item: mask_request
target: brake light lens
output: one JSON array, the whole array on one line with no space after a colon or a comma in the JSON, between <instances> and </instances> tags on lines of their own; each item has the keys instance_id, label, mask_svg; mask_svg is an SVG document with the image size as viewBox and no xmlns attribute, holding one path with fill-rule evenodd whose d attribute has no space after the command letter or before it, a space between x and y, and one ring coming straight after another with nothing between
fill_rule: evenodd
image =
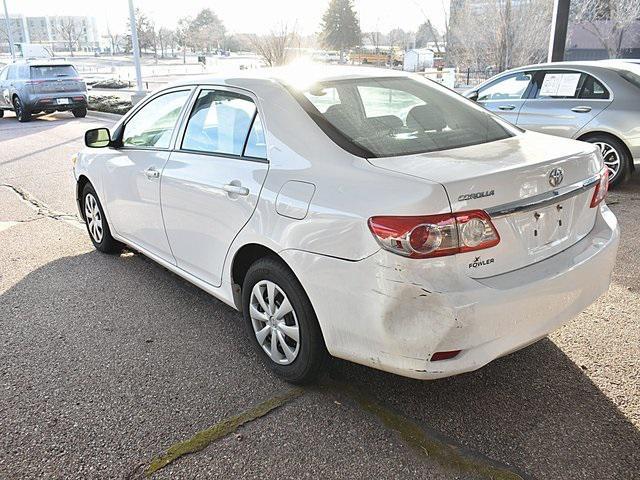
<instances>
[{"instance_id":1,"label":"brake light lens","mask_svg":"<svg viewBox=\"0 0 640 480\"><path fill-rule=\"evenodd\" d=\"M409 258L427 258L443 256L493 247L500 242L500 237L487 213L481 210L463 212L447 214L423 216L376 216L369 219L369 227L377 241L384 249Z\"/></svg>"},{"instance_id":2,"label":"brake light lens","mask_svg":"<svg viewBox=\"0 0 640 480\"><path fill-rule=\"evenodd\" d=\"M590 208L594 208L600 204L604 200L606 196L608 191L609 181L609 173L608 168L605 167L596 186L593 196L591 201Z\"/></svg>"}]
</instances>

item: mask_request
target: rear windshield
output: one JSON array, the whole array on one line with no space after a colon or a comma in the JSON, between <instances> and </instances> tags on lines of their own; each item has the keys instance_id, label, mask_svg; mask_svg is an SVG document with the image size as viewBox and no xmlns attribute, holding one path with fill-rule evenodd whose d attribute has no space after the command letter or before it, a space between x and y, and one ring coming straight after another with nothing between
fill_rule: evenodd
<instances>
[{"instance_id":1,"label":"rear windshield","mask_svg":"<svg viewBox=\"0 0 640 480\"><path fill-rule=\"evenodd\" d=\"M57 65L53 66L30 66L31 76L32 79L45 79L54 78L73 77L77 77L78 73L72 65Z\"/></svg>"},{"instance_id":2,"label":"rear windshield","mask_svg":"<svg viewBox=\"0 0 640 480\"><path fill-rule=\"evenodd\" d=\"M443 87L434 83L408 77L391 77L387 78L363 78L322 82L305 89L289 89L308 113L331 139L351 153L364 157L382 157L408 155L450 149L496 141L514 136L516 129L505 122Z\"/></svg>"}]
</instances>

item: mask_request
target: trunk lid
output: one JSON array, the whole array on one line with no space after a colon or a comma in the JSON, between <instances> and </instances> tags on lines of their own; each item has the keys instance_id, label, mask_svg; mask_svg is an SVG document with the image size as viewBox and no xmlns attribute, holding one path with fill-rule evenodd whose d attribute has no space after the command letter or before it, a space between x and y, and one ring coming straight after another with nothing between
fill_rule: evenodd
<instances>
[{"instance_id":1,"label":"trunk lid","mask_svg":"<svg viewBox=\"0 0 640 480\"><path fill-rule=\"evenodd\" d=\"M537 202L554 196L552 192L562 193L576 186L580 186L600 173L602 164L595 147L590 144L529 132L504 140L444 151L406 156L369 159L370 163L378 167L419 177L442 184L448 194L452 212L481 209L489 212L501 239L500 243L494 247L478 251L459 254L460 267L472 278L483 278L515 270L545 259L571 246L589 233L595 223L596 209L589 206L596 184L586 186L567 198L551 199L542 204ZM563 180L554 188L550 183L550 174L555 169L561 169ZM523 210L522 204L537 203Z\"/></svg>"}]
</instances>

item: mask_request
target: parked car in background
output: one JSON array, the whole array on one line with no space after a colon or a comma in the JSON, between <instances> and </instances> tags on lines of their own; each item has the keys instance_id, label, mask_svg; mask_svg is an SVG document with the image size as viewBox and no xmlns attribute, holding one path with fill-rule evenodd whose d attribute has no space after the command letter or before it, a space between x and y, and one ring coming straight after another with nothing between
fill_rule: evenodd
<instances>
[{"instance_id":1,"label":"parked car in background","mask_svg":"<svg viewBox=\"0 0 640 480\"><path fill-rule=\"evenodd\" d=\"M466 97L474 100L489 110L500 115L514 124L525 129L594 143L599 147L609 171L609 180L613 185L625 181L634 170L634 160L640 160L640 65L622 61L596 61L592 62L560 62L522 67L504 72L465 92Z\"/></svg>"},{"instance_id":2,"label":"parked car in background","mask_svg":"<svg viewBox=\"0 0 640 480\"><path fill-rule=\"evenodd\" d=\"M42 112L51 113L58 111L71 111L75 117L84 117L87 113L87 91L85 82L81 79L74 66L68 63L46 61L19 62L7 65L0 71L0 118L4 115L4 110L13 110L19 122L26 122L31 119L31 115Z\"/></svg>"},{"instance_id":3,"label":"parked car in background","mask_svg":"<svg viewBox=\"0 0 640 480\"><path fill-rule=\"evenodd\" d=\"M594 145L521 130L437 83L416 76L382 69L320 66L314 69L273 71L185 81L157 92L132 109L113 129L92 129L85 134L87 148L74 159L78 206L94 246L102 252L118 252L126 244L243 312L246 327L257 353L281 377L295 383L308 382L321 373L330 355L414 378L433 379L469 371L542 338L583 310L608 288L619 241L617 220L604 202L608 173Z\"/></svg>"}]
</instances>

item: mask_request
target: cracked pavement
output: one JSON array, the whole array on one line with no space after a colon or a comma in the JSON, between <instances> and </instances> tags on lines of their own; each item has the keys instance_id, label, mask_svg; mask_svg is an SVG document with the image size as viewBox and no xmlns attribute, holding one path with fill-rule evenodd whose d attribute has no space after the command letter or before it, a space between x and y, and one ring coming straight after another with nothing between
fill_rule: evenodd
<instances>
[{"instance_id":1,"label":"cracked pavement","mask_svg":"<svg viewBox=\"0 0 640 480\"><path fill-rule=\"evenodd\" d=\"M77 221L70 157L81 146L83 131L106 123L94 118L78 119L59 113L19 125L11 114L0 120L0 428L0 478L142 478L154 458L161 458L174 446L191 442L199 432L211 432L238 416L248 421L209 438L199 451L179 457L154 473L152 478L376 478L492 478L616 479L636 477L640 468L640 230L640 173L625 187L611 193L608 201L622 224L622 243L611 289L597 303L549 338L494 362L477 372L432 382L418 382L336 360L324 382L254 418L249 413L291 388L273 376L258 362L248 344L238 313L137 253L109 256L94 251L85 231Z\"/></svg>"}]
</instances>

